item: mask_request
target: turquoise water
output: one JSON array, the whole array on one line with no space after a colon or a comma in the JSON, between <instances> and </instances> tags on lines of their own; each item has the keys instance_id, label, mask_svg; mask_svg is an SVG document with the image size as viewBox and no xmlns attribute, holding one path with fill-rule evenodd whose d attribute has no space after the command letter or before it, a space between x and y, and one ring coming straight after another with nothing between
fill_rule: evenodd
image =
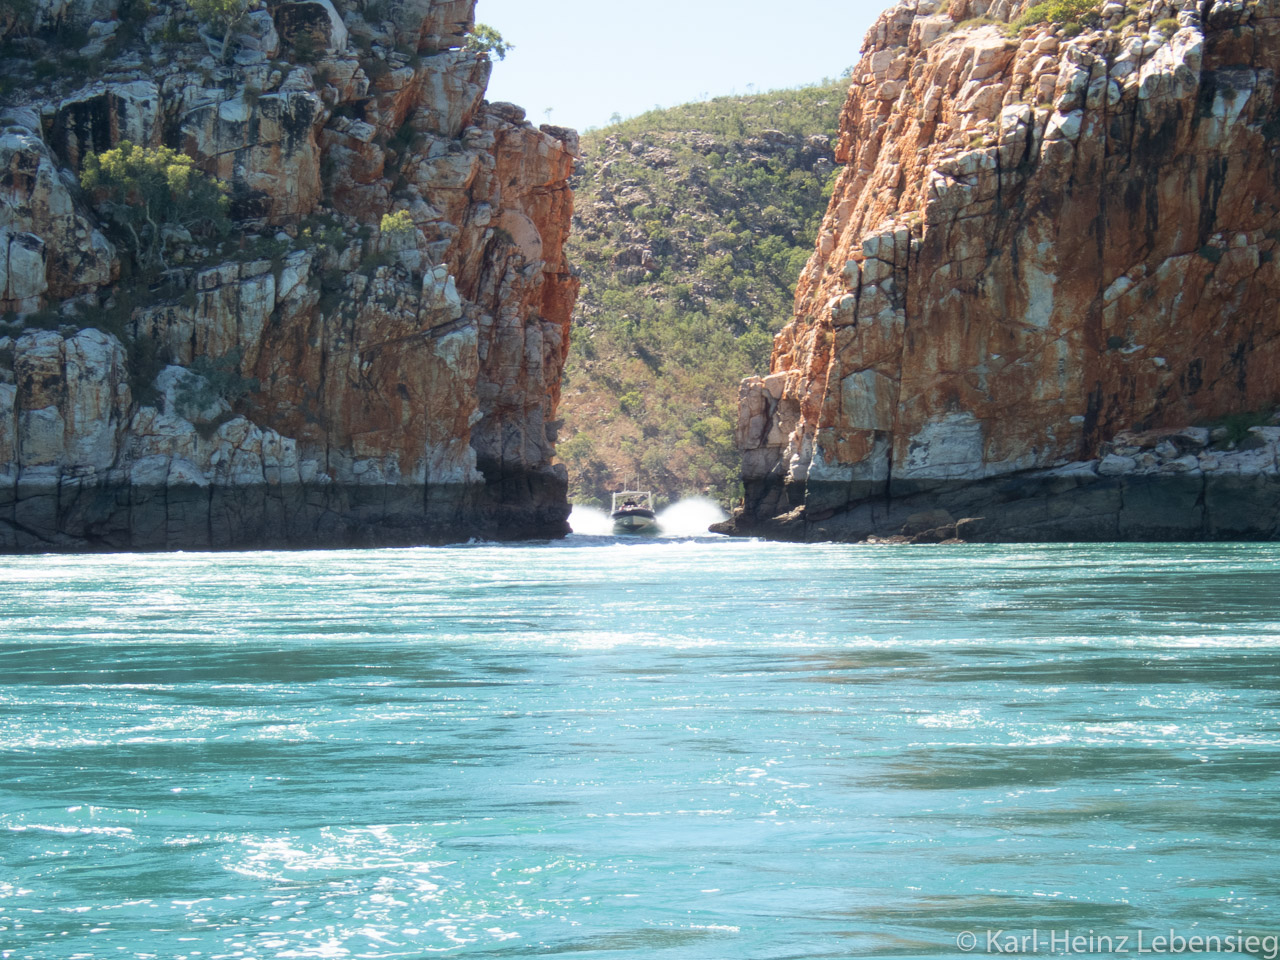
<instances>
[{"instance_id":1,"label":"turquoise water","mask_svg":"<svg viewBox=\"0 0 1280 960\"><path fill-rule=\"evenodd\" d=\"M1136 937L1138 931L1260 935L1280 933L1280 554L1276 545L984 546L903 548L571 537L566 543L363 552L0 558L0 957L361 957L790 958L957 955L963 931L1020 933L1066 931Z\"/></svg>"}]
</instances>

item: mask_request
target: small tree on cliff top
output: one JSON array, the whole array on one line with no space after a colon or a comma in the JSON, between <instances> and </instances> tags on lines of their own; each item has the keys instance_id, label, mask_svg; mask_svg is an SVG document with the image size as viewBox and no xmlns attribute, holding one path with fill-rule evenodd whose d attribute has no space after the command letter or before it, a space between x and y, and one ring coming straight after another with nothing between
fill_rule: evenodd
<instances>
[{"instance_id":1,"label":"small tree on cliff top","mask_svg":"<svg viewBox=\"0 0 1280 960\"><path fill-rule=\"evenodd\" d=\"M144 270L167 266L164 258L166 243L165 228L178 228L205 235L225 235L229 227L227 212L229 204L225 185L197 169L192 159L167 147L146 148L123 141L119 147L86 158L81 180L100 212L121 228L130 242L138 264Z\"/></svg>"},{"instance_id":2,"label":"small tree on cliff top","mask_svg":"<svg viewBox=\"0 0 1280 960\"><path fill-rule=\"evenodd\" d=\"M514 49L514 45L507 43L499 32L491 26L481 23L476 23L466 37L465 49L470 52L491 56L495 56L500 60L504 60L507 53Z\"/></svg>"}]
</instances>

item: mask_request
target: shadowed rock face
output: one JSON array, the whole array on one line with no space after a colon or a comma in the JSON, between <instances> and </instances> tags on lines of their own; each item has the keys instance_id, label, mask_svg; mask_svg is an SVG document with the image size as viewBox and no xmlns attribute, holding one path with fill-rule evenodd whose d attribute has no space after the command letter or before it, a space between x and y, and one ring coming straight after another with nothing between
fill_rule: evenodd
<instances>
[{"instance_id":1,"label":"shadowed rock face","mask_svg":"<svg viewBox=\"0 0 1280 960\"><path fill-rule=\"evenodd\" d=\"M0 550L176 549L401 544L561 535L567 532L566 474L552 462L559 387L577 284L562 253L573 211L569 185L578 139L569 129L530 126L519 107L484 102L489 62L459 49L473 16L473 1L397 0L374 7L385 20L366 21L358 4L295 0L251 12L224 63L218 37L202 41L184 4L166 5L113 55L102 79L34 85L0 116L0 308L20 315L0 336ZM166 283L119 280L124 251L74 185L85 156L123 142L179 148L231 186L237 250L175 236L168 248ZM115 24L112 3L73 3L56 16L93 15L92 37ZM382 216L404 210L412 227L381 235ZM41 329L23 329L21 316L43 308Z\"/></svg>"},{"instance_id":2,"label":"shadowed rock face","mask_svg":"<svg viewBox=\"0 0 1280 960\"><path fill-rule=\"evenodd\" d=\"M776 339L770 376L743 382L738 435L748 493L737 529L784 529L791 535L852 537L893 530L907 512L933 506L988 513L989 536L1067 537L1088 531L1078 516L1014 519L1019 484L1052 470L1100 479L1097 460L1119 431L1187 426L1237 412L1271 410L1280 399L1280 151L1275 69L1280 60L1280 3L1147 2L1130 24L1120 3L1104 4L1101 24L1070 39L1046 23L1009 38L1000 23L957 28L966 18L1011 21L1030 4L954 0L944 15L931 0L890 8L869 33L843 115L838 157L845 163L812 258L798 284L795 319ZM1186 520L1165 525L1163 536L1229 535L1200 513L1184 511ZM1144 535L1120 522L1115 505L1104 505L1088 539ZM1230 535L1274 535L1278 517L1273 499L1250 528ZM1168 485L1170 512L1182 511L1175 486L1202 482L1200 463ZM1257 468L1274 484L1275 459Z\"/></svg>"}]
</instances>

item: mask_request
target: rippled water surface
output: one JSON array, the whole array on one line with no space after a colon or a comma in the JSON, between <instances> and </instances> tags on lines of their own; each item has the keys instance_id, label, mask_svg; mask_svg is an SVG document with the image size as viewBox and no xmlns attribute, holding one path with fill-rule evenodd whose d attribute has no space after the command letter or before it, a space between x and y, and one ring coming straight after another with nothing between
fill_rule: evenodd
<instances>
[{"instance_id":1,"label":"rippled water surface","mask_svg":"<svg viewBox=\"0 0 1280 960\"><path fill-rule=\"evenodd\" d=\"M1280 549L1269 545L903 548L571 537L566 543L364 552L0 558L0 957L427 957L789 958L954 955L961 931L1280 933Z\"/></svg>"}]
</instances>

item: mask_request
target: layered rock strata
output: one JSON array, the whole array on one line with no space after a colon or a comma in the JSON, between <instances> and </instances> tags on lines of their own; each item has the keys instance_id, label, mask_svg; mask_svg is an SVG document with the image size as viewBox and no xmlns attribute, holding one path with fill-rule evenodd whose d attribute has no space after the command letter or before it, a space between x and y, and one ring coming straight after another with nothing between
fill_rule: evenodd
<instances>
[{"instance_id":1,"label":"layered rock strata","mask_svg":"<svg viewBox=\"0 0 1280 960\"><path fill-rule=\"evenodd\" d=\"M9 93L0 123L0 309L9 311L0 330L0 550L171 549L407 544L481 537L557 536L567 532L566 476L553 461L559 386L577 284L562 254L573 207L568 182L578 145L572 130L528 124L520 107L485 102L488 58L464 48L475 0L386 0L335 6L327 0L284 0L252 8L227 49L182 3L145 5L109 0L40 1L28 40L12 24L11 48L39 53L74 26L90 39L80 57L98 57L87 77L68 71ZM157 277L130 277L129 257L76 184L85 157L125 142L173 146L229 185L235 229L230 242L196 241L179 229L166 234L166 269ZM404 211L393 230L381 233L384 215Z\"/></svg>"},{"instance_id":2,"label":"layered rock strata","mask_svg":"<svg viewBox=\"0 0 1280 960\"><path fill-rule=\"evenodd\" d=\"M910 0L887 11L870 32L844 110L838 157L844 164L811 260L798 284L795 319L775 341L770 375L743 383L738 431L747 497L732 529L800 538L853 538L898 531L909 515L933 508L983 518L988 539L1079 539L1277 536L1280 489L1271 434L1246 441L1176 446L1177 456L1148 464L1110 451L1122 432L1181 428L1251 411L1262 424L1280 399L1280 114L1275 71L1280 62L1280 2L1107 2L1083 17L1094 26L1009 25L1029 7L1002 0L952 0L945 13L933 0Z\"/></svg>"}]
</instances>

